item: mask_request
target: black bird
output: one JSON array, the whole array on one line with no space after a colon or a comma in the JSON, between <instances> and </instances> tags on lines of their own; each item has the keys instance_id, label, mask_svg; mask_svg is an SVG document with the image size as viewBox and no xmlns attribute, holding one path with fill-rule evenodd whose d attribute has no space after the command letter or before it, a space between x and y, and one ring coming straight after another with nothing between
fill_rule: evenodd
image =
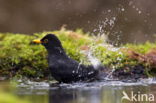
<instances>
[{"instance_id":1,"label":"black bird","mask_svg":"<svg viewBox=\"0 0 156 103\"><path fill-rule=\"evenodd\" d=\"M58 81L61 82L67 83L71 82L84 81L90 81L96 79L99 74L99 72L98 68L94 68L94 66L90 65L87 66L79 63L76 61L68 57L64 50L60 41L54 34L48 34L40 40L35 40L32 42L37 43L41 43L46 49L48 53L48 61L49 67L52 77Z\"/></svg>"}]
</instances>

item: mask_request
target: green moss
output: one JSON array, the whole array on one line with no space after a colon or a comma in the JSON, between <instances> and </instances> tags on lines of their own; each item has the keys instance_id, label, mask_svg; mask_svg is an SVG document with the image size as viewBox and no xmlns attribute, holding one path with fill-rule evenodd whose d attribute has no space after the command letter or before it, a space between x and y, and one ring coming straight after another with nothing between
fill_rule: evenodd
<instances>
[{"instance_id":1,"label":"green moss","mask_svg":"<svg viewBox=\"0 0 156 103\"><path fill-rule=\"evenodd\" d=\"M0 33L0 74L3 75L7 75L11 73L11 74L27 76L28 77L45 77L45 72L48 66L46 58L47 54L47 53L43 46L41 45L33 45L32 46L31 41L35 39L39 39L43 37L48 33L53 33L57 35L58 37L62 42L63 46L67 52L68 55L74 59L78 61L81 61L81 58L84 62L86 60L84 55L81 53L80 52L80 47L84 45L89 45L92 41L88 35L89 34L79 34L83 32L79 30L78 29L77 32L75 32L67 30L62 30L58 31L48 32L39 33L35 33L33 36L21 34L4 33Z\"/></svg>"},{"instance_id":2,"label":"green moss","mask_svg":"<svg viewBox=\"0 0 156 103\"><path fill-rule=\"evenodd\" d=\"M122 49L127 48L131 48L135 51L139 53L143 54L147 52L152 48L156 47L156 44L147 42L148 43L135 45L133 44L127 44L119 48L114 47L106 43L105 36L98 36L100 37L93 36L89 36L89 34L88 33L84 33L81 29L76 30L75 32L64 29L60 29L62 30L54 31L50 32L36 33L33 35L16 34L8 33L0 33L0 74L3 76L7 76L11 74L11 76L20 75L28 77L34 77L32 78L40 77L42 78L47 76L47 73L46 73L48 65L46 59L47 53L43 46L41 45L33 45L32 46L31 41L35 39L39 39L45 36L46 34L51 33L56 34L61 41L64 48L68 55L72 58L80 62L87 64L89 64L89 62L87 59L86 54L82 52L82 48L83 46L88 47L89 47L95 57L97 57L102 63L103 64L108 66L111 68L115 68L123 67L128 64L131 65L135 65L139 63L139 62L140 61L129 58L122 50Z\"/></svg>"},{"instance_id":3,"label":"green moss","mask_svg":"<svg viewBox=\"0 0 156 103\"><path fill-rule=\"evenodd\" d=\"M142 44L126 44L125 47L130 48L136 51L137 52L138 52L142 54L147 53L150 49L155 48L156 48L156 43L151 43L147 41L146 43Z\"/></svg>"}]
</instances>

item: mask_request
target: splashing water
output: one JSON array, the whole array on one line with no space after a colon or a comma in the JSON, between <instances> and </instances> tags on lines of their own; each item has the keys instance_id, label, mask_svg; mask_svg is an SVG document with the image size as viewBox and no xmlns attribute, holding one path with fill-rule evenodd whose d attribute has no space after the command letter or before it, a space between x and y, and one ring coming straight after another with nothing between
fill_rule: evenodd
<instances>
[{"instance_id":1,"label":"splashing water","mask_svg":"<svg viewBox=\"0 0 156 103\"><path fill-rule=\"evenodd\" d=\"M92 64L95 69L100 69L100 67L103 71L99 74L99 78L102 80L116 80L113 78L113 74L115 70L115 68L109 69L105 67L103 67L99 59L94 56L93 57L92 51L94 47L93 48L87 51L82 52L86 54L84 55L88 55L87 56L88 61ZM115 52L119 50L119 48L114 47L112 45L108 45L112 47L108 47L109 49L109 51L114 51ZM107 46L104 44L102 44L102 46L106 46L107 48L108 44Z\"/></svg>"},{"instance_id":2,"label":"splashing water","mask_svg":"<svg viewBox=\"0 0 156 103\"><path fill-rule=\"evenodd\" d=\"M101 64L99 60L95 57L93 56L91 51L89 51L87 56L88 58L88 59L94 67L96 70L100 64Z\"/></svg>"},{"instance_id":3,"label":"splashing water","mask_svg":"<svg viewBox=\"0 0 156 103\"><path fill-rule=\"evenodd\" d=\"M113 76L112 75L115 70L116 69L112 69L110 73L109 71L109 74L103 79L108 80L114 80Z\"/></svg>"},{"instance_id":4,"label":"splashing water","mask_svg":"<svg viewBox=\"0 0 156 103\"><path fill-rule=\"evenodd\" d=\"M58 84L56 88L56 86L52 87L54 86L51 87L50 84L52 83L46 82L38 82L30 81L26 81L23 83L19 83L18 87L22 88L37 89L47 89L52 88L50 89L57 89L60 85L60 87L71 88L80 88L84 87L84 89L87 88L97 88L105 86L131 86L142 85L146 86L152 84L156 84L156 79L154 78L150 78L146 79L141 79L137 82L133 83L134 82L125 82L127 83L120 81L97 81L88 83L80 82L68 84L64 83Z\"/></svg>"},{"instance_id":5,"label":"splashing water","mask_svg":"<svg viewBox=\"0 0 156 103\"><path fill-rule=\"evenodd\" d=\"M112 17L110 18L105 18L105 20L104 21L100 21L98 24L98 28L94 29L93 31L93 35L97 34L98 36L103 35L105 35L110 32L105 29L107 28L108 26L111 31L115 25L116 17Z\"/></svg>"},{"instance_id":6,"label":"splashing water","mask_svg":"<svg viewBox=\"0 0 156 103\"><path fill-rule=\"evenodd\" d=\"M143 12L136 6L135 5L132 0L131 2L130 0L129 5L129 6L133 8L135 10L136 10L137 13L140 14Z\"/></svg>"}]
</instances>

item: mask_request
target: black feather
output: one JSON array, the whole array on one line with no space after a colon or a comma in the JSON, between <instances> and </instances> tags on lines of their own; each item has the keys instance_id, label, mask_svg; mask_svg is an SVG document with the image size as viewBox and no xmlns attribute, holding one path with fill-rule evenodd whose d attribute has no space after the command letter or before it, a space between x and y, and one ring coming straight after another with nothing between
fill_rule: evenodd
<instances>
[{"instance_id":1,"label":"black feather","mask_svg":"<svg viewBox=\"0 0 156 103\"><path fill-rule=\"evenodd\" d=\"M47 34L42 40L41 38L42 44L43 45L44 45L48 52L48 61L49 67L51 74L56 80L60 82L64 82L68 83L68 82L85 81L90 81L96 79L99 73L98 69L94 69L94 67L92 65L86 66L82 64L81 64L74 60L68 57L65 52L59 39L53 34Z\"/></svg>"}]
</instances>

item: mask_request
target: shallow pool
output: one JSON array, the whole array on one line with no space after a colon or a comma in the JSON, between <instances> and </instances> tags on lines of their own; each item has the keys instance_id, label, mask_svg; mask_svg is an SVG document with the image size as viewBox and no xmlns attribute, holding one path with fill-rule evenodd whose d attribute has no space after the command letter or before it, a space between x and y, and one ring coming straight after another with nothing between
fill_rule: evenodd
<instances>
[{"instance_id":1,"label":"shallow pool","mask_svg":"<svg viewBox=\"0 0 156 103\"><path fill-rule=\"evenodd\" d=\"M28 81L24 83L20 83L13 91L13 94L21 98L27 99L31 103L155 103L156 101L156 81L153 79L145 79L135 83L127 83L119 81L103 81L99 82L83 83L64 84L60 84L45 82L34 82Z\"/></svg>"}]
</instances>

